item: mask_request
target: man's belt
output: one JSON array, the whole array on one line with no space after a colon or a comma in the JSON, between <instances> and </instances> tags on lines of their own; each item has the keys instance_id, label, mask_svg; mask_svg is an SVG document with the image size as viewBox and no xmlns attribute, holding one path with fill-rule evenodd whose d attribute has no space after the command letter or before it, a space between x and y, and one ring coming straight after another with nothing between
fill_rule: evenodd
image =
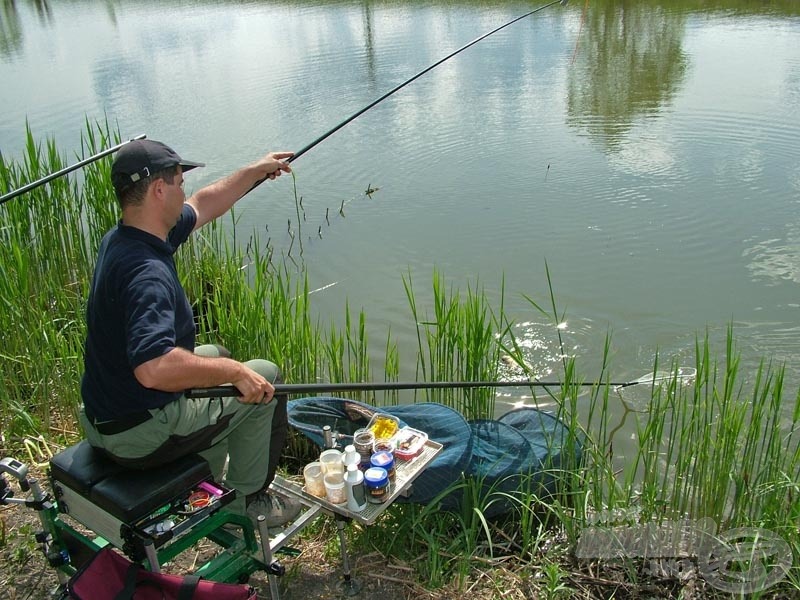
<instances>
[{"instance_id":1,"label":"man's belt","mask_svg":"<svg viewBox=\"0 0 800 600\"><path fill-rule=\"evenodd\" d=\"M153 414L147 409L146 411L130 414L119 419L95 422L94 419L90 419L96 431L103 435L115 435L126 431L151 419Z\"/></svg>"}]
</instances>

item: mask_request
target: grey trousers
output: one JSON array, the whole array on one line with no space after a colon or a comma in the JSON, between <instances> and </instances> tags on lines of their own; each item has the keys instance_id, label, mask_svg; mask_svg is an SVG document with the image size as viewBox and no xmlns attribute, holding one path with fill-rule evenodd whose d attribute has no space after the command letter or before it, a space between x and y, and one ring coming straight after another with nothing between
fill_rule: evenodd
<instances>
[{"instance_id":1,"label":"grey trousers","mask_svg":"<svg viewBox=\"0 0 800 600\"><path fill-rule=\"evenodd\" d=\"M237 490L235 501L228 508L235 512L244 513L246 496L258 492L272 481L286 437L286 396L276 397L268 404L243 404L236 397L220 398L191 398L181 397L163 408L151 410L152 418L126 431L112 435L101 435L81 410L80 419L89 444L105 449L117 462L135 468L151 468L190 453L197 453L207 460L214 478ZM273 383L280 382L280 372L274 363L261 359L256 359L243 363ZM198 346L194 352L206 356L221 356L225 351L218 346ZM229 464L223 481L222 474L227 459Z\"/></svg>"}]
</instances>

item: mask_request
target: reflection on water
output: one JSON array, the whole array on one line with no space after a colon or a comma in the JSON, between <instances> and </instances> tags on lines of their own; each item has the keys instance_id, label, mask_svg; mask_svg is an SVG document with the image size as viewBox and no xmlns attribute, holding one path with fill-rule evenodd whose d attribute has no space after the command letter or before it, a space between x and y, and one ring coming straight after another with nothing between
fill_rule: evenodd
<instances>
[{"instance_id":1,"label":"reflection on water","mask_svg":"<svg viewBox=\"0 0 800 600\"><path fill-rule=\"evenodd\" d=\"M758 240L754 245L745 249L743 256L749 260L748 268L754 280L770 286L778 285L783 281L795 283L800 283L800 224L795 223L788 226L785 238Z\"/></svg>"},{"instance_id":2,"label":"reflection on water","mask_svg":"<svg viewBox=\"0 0 800 600\"><path fill-rule=\"evenodd\" d=\"M10 55L16 52L20 48L22 41L22 29L16 5L16 0L3 0L0 4L0 10L2 10L2 19L0 19L0 56Z\"/></svg>"},{"instance_id":3,"label":"reflection on water","mask_svg":"<svg viewBox=\"0 0 800 600\"><path fill-rule=\"evenodd\" d=\"M364 47L364 53L366 57L366 74L369 81L374 85L376 81L377 68L376 63L376 55L374 39L373 16L374 11L371 1L364 2L363 13Z\"/></svg>"},{"instance_id":4,"label":"reflection on water","mask_svg":"<svg viewBox=\"0 0 800 600\"><path fill-rule=\"evenodd\" d=\"M688 66L688 59L682 46L687 15L653 3L628 0L602 3L589 11L583 30L582 49L569 71L567 108L569 124L585 131L594 139L613 149L620 149L625 135L629 132L634 122L644 117L657 115L669 105L682 82Z\"/></svg>"},{"instance_id":5,"label":"reflection on water","mask_svg":"<svg viewBox=\"0 0 800 600\"><path fill-rule=\"evenodd\" d=\"M696 333L710 327L714 342L724 340L727 322L741 323L743 350L776 352L800 373L800 309L790 305L800 297L800 146L800 53L798 45L800 2L793 0L592 0L582 28L583 1L551 8L484 41L426 75L339 132L294 164L302 207L298 211L291 183L265 184L243 201L236 232L244 238L254 229L308 271L316 306L326 322L349 300L362 306L380 340L391 330L401 349L416 345L399 276L411 272L417 281L427 281L435 264L461 289L476 276L490 288L504 274L510 291L507 302L525 361L539 377L558 377L562 357L555 333L518 295L536 296L546 288L543 263L552 265L557 299L566 311L565 352L578 358L583 377L597 376L606 331L614 332L613 377L629 379L652 370L654 353L691 355ZM528 2L354 0L213 2L193 0L0 0L0 80L14 86L0 85L0 143L5 157L21 153L26 119L37 136L52 135L71 157L86 117L119 124L123 137L146 133L209 165L187 181L195 189L275 145L298 149L390 89L472 39L531 9Z\"/></svg>"},{"instance_id":6,"label":"reflection on water","mask_svg":"<svg viewBox=\"0 0 800 600\"><path fill-rule=\"evenodd\" d=\"M33 4L40 19L43 23L51 21L52 17L52 12L49 0L31 0L32 5Z\"/></svg>"}]
</instances>

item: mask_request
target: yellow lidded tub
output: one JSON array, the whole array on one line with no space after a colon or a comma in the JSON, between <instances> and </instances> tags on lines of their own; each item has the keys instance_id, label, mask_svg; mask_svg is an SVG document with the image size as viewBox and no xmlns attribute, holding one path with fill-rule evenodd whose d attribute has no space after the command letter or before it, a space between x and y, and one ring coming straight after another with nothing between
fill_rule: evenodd
<instances>
[{"instance_id":1,"label":"yellow lidded tub","mask_svg":"<svg viewBox=\"0 0 800 600\"><path fill-rule=\"evenodd\" d=\"M387 439L392 437L399 430L399 420L392 416L384 413L375 413L371 419L367 427L374 435L375 439L379 439L383 438Z\"/></svg>"}]
</instances>

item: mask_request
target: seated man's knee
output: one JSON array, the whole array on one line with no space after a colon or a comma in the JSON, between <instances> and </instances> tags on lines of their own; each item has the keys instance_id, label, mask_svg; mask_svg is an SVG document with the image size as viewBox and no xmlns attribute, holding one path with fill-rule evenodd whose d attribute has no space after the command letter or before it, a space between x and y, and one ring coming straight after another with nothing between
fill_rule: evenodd
<instances>
[{"instance_id":1,"label":"seated man's knee","mask_svg":"<svg viewBox=\"0 0 800 600\"><path fill-rule=\"evenodd\" d=\"M273 384L278 383L283 383L282 375L276 364L264 359L253 359L243 363L249 368L258 373Z\"/></svg>"},{"instance_id":2,"label":"seated man's knee","mask_svg":"<svg viewBox=\"0 0 800 600\"><path fill-rule=\"evenodd\" d=\"M215 344L203 344L195 347L194 352L196 355L213 358L231 358L232 356L229 350L223 346Z\"/></svg>"}]
</instances>

